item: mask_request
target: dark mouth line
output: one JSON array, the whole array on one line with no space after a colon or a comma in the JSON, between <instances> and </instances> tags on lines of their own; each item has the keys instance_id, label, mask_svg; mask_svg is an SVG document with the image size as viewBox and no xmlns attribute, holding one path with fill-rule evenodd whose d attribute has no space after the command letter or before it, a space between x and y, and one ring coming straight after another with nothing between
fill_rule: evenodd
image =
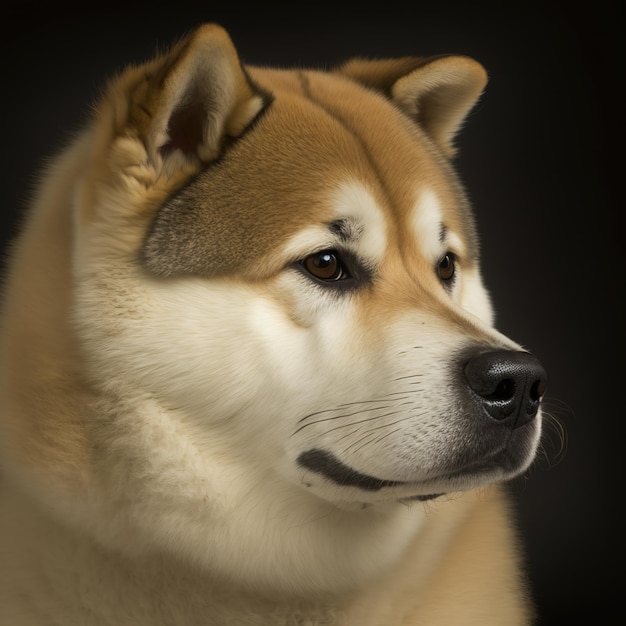
<instances>
[{"instance_id":1,"label":"dark mouth line","mask_svg":"<svg viewBox=\"0 0 626 626\"><path fill-rule=\"evenodd\" d=\"M354 470L340 461L330 453L319 449L312 449L300 454L297 460L298 464L302 467L322 475L341 486L352 486L367 491L377 491L385 487L390 487L409 484L403 481L393 481L381 479L366 475Z\"/></svg>"},{"instance_id":2,"label":"dark mouth line","mask_svg":"<svg viewBox=\"0 0 626 626\"><path fill-rule=\"evenodd\" d=\"M314 472L330 480L341 487L353 487L372 492L388 487L404 486L414 484L406 481L385 480L361 473L344 464L332 454L326 451L318 449L311 449L300 454L297 459L298 464L303 468ZM493 468L497 464L493 458L490 463L465 467L444 477L439 477L439 480L453 480L467 473L484 472ZM406 499L426 500L443 494L418 495Z\"/></svg>"},{"instance_id":3,"label":"dark mouth line","mask_svg":"<svg viewBox=\"0 0 626 626\"><path fill-rule=\"evenodd\" d=\"M421 501L422 502L435 499L446 494L443 491L442 493L431 494L427 495L419 495L401 498L401 502L417 501Z\"/></svg>"}]
</instances>

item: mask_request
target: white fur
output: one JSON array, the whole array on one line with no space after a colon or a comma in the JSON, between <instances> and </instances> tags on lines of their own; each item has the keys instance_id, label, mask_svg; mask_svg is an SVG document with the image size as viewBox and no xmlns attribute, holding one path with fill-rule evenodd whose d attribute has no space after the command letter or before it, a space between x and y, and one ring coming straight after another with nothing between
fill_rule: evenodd
<instances>
[{"instance_id":1,"label":"white fur","mask_svg":"<svg viewBox=\"0 0 626 626\"><path fill-rule=\"evenodd\" d=\"M379 263L385 251L387 242L387 227L383 213L374 198L363 185L355 181L342 184L332 195L331 205L337 218L347 217L357 225L358 235L355 239L356 247L362 256L375 265Z\"/></svg>"},{"instance_id":2,"label":"white fur","mask_svg":"<svg viewBox=\"0 0 626 626\"><path fill-rule=\"evenodd\" d=\"M413 211L413 231L418 243L419 248L427 259L436 262L445 251L442 247L442 243L440 238L442 222L442 214L439 200L435 192L430 189L423 189L419 194L417 202Z\"/></svg>"}]
</instances>

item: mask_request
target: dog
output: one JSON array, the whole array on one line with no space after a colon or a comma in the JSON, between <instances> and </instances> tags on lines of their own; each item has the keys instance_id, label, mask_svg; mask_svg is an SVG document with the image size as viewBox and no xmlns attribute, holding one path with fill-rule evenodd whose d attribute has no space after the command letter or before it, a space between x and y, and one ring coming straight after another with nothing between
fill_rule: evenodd
<instances>
[{"instance_id":1,"label":"dog","mask_svg":"<svg viewBox=\"0 0 626 626\"><path fill-rule=\"evenodd\" d=\"M507 484L532 466L540 441L546 372L537 358L495 329L491 300L481 278L478 235L470 204L454 166L456 136L486 87L487 73L480 63L462 55L351 60L331 69L271 68L244 64L224 27L205 23L145 64L127 68L109 82L87 125L45 171L21 230L10 248L4 292L0 354L0 571L0 623L7 626L150 625L518 625L531 623L535 611Z\"/></svg>"}]
</instances>

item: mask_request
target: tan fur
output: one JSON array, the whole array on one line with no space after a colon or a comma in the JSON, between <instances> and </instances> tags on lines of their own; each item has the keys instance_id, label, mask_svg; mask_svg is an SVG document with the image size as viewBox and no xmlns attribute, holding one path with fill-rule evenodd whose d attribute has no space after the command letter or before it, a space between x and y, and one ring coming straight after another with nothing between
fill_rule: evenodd
<instances>
[{"instance_id":1,"label":"tan fur","mask_svg":"<svg viewBox=\"0 0 626 626\"><path fill-rule=\"evenodd\" d=\"M0 356L0 623L13 626L58 625L332 624L350 626L529 624L533 616L504 482L530 465L541 429L538 415L514 468L497 467L445 481L436 477L441 457L459 452L473 435L454 398L448 361L469 348L518 351L520 347L493 329L489 299L480 280L478 247L467 201L450 164L455 134L485 85L486 73L475 61L462 57L352 60L333 72L242 67L229 37L218 25L206 25L148 64L128 70L112 81L90 124L46 172L24 227L11 252L3 305ZM332 291L303 279L298 263L306 256L339 245L364 262L352 292ZM360 475L370 472L396 485L370 488L333 482L300 464L300 453L326 446L345 454ZM342 422L354 407L386 406L394 395L408 401L392 408L405 418L379 427L408 429L396 440L358 429L382 417L363 407L359 422ZM449 247L458 256L461 285L446 291L433 268ZM422 388L401 385L416 373L431 377ZM441 485L452 485L446 495L425 503L411 498L439 494ZM428 250L416 244L416 223L424 226ZM401 413L419 388L411 414Z\"/></svg>"}]
</instances>

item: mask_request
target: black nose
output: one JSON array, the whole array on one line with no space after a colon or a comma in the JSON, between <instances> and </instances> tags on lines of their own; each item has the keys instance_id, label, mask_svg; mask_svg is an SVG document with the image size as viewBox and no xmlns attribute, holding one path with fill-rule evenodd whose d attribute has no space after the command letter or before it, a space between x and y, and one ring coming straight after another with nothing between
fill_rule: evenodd
<instances>
[{"instance_id":1,"label":"black nose","mask_svg":"<svg viewBox=\"0 0 626 626\"><path fill-rule=\"evenodd\" d=\"M479 398L488 415L513 429L522 426L536 417L546 385L546 373L539 360L529 353L503 350L482 353L470 359L465 368L465 375L470 387Z\"/></svg>"}]
</instances>

